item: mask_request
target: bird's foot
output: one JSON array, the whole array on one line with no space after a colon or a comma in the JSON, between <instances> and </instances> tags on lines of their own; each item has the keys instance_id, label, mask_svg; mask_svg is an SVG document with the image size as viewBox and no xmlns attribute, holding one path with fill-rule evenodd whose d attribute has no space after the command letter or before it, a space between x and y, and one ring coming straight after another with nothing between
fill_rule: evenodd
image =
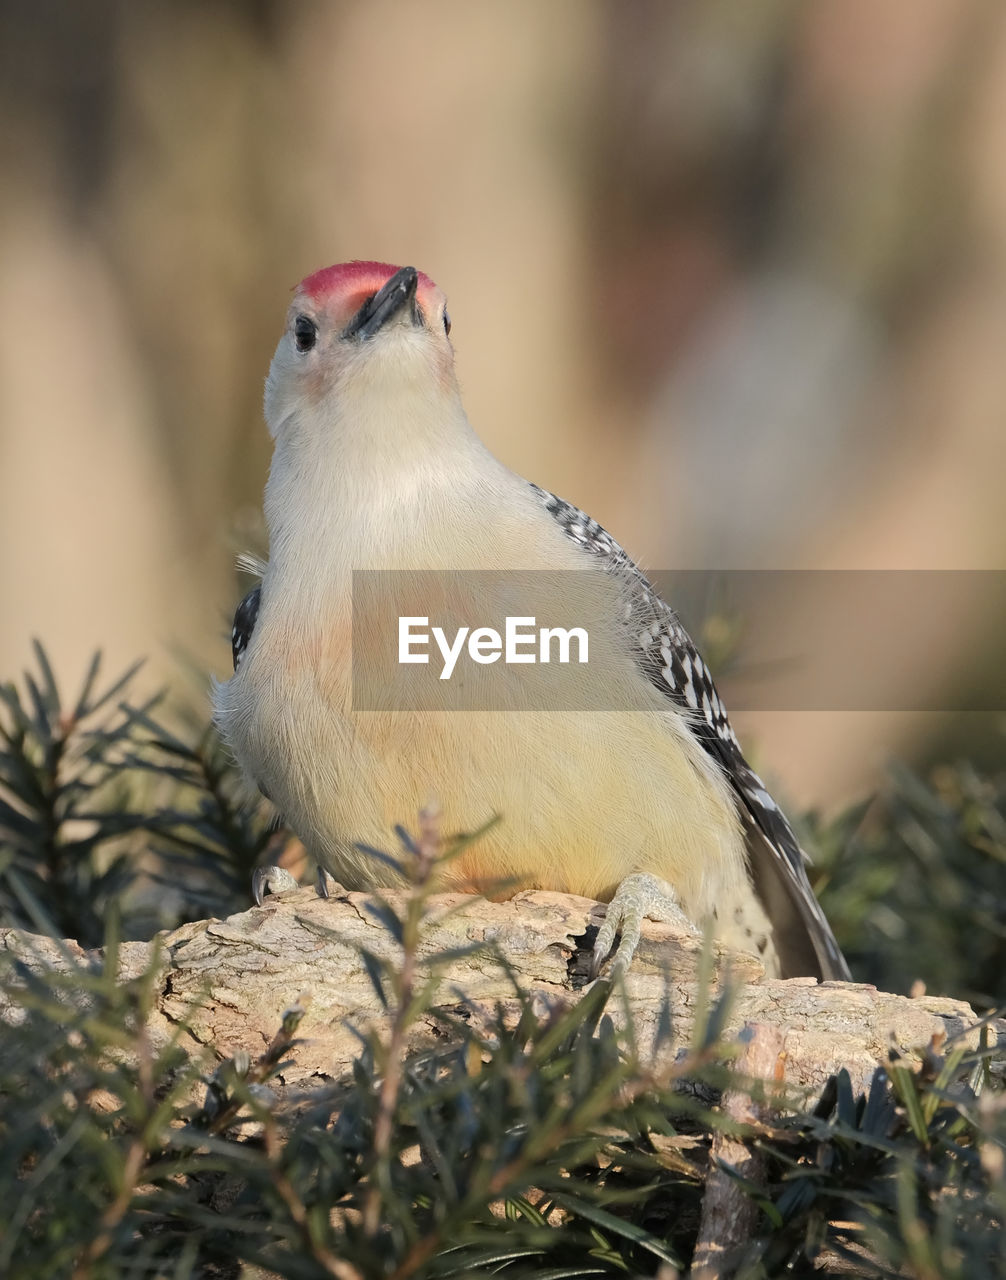
<instances>
[{"instance_id":1,"label":"bird's foot","mask_svg":"<svg viewBox=\"0 0 1006 1280\"><path fill-rule=\"evenodd\" d=\"M299 883L289 871L279 865L268 865L255 869L252 879L252 889L254 900L257 906L262 906L266 893L281 894L300 887ZM331 888L337 884L333 877L319 865L316 877L316 890L320 898L328 899L331 895Z\"/></svg>"},{"instance_id":2,"label":"bird's foot","mask_svg":"<svg viewBox=\"0 0 1006 1280\"><path fill-rule=\"evenodd\" d=\"M698 934L698 930L681 909L675 892L670 884L648 873L634 873L622 880L607 907L605 918L598 931L591 958L589 972L590 981L596 979L614 944L617 932L621 931L621 939L611 964L611 977L628 971L640 939L643 918L674 924L688 932Z\"/></svg>"},{"instance_id":3,"label":"bird's foot","mask_svg":"<svg viewBox=\"0 0 1006 1280\"><path fill-rule=\"evenodd\" d=\"M299 887L299 883L289 871L279 865L267 865L255 869L252 878L252 891L255 903L260 908L263 904L264 898L267 893L280 894Z\"/></svg>"}]
</instances>

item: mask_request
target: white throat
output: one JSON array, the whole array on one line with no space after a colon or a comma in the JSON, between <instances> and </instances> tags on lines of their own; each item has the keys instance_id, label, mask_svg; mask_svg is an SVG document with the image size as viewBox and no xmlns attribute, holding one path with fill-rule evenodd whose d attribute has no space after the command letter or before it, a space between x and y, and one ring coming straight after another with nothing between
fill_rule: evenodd
<instances>
[{"instance_id":1,"label":"white throat","mask_svg":"<svg viewBox=\"0 0 1006 1280\"><path fill-rule=\"evenodd\" d=\"M335 583L361 568L446 567L440 547L446 520L456 524L458 510L495 507L494 495L503 502L525 483L498 462L475 435L456 395L418 400L413 389L403 388L401 394L355 395L300 409L277 425L277 440L266 491L265 510L270 536L270 577L286 581L292 575Z\"/></svg>"}]
</instances>

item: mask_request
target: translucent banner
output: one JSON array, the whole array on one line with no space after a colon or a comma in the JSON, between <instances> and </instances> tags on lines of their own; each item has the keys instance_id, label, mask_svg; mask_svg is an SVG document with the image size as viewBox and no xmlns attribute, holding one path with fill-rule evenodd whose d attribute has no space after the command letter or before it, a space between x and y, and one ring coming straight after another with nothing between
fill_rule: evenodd
<instances>
[{"instance_id":1,"label":"translucent banner","mask_svg":"<svg viewBox=\"0 0 1006 1280\"><path fill-rule=\"evenodd\" d=\"M1006 710L1006 672L1002 643L1006 635L1006 571L658 571L646 575L657 596L673 605L731 710ZM662 707L673 675L674 623L641 579L599 567L581 572L511 571L358 571L353 574L352 701L356 710L636 710Z\"/></svg>"}]
</instances>

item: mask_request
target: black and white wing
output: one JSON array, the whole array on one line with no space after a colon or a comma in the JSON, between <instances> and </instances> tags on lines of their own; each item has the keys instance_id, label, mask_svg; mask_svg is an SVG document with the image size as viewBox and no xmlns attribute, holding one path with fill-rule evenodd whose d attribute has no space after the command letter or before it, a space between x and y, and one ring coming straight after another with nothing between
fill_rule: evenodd
<instances>
[{"instance_id":1,"label":"black and white wing","mask_svg":"<svg viewBox=\"0 0 1006 1280\"><path fill-rule=\"evenodd\" d=\"M756 773L747 764L711 675L691 639L671 607L665 603L621 546L590 516L534 484L530 486L568 537L626 582L631 590L627 624L636 660L648 679L690 717L690 723L705 750L717 761L735 791L747 836L753 883L773 925L774 939L786 976L817 974L824 978L849 979L847 964L810 886L804 867L805 858L788 822Z\"/></svg>"},{"instance_id":2,"label":"black and white wing","mask_svg":"<svg viewBox=\"0 0 1006 1280\"><path fill-rule=\"evenodd\" d=\"M234 671L237 671L250 641L258 615L261 599L261 583L246 594L236 609L232 626L231 637L232 655Z\"/></svg>"}]
</instances>

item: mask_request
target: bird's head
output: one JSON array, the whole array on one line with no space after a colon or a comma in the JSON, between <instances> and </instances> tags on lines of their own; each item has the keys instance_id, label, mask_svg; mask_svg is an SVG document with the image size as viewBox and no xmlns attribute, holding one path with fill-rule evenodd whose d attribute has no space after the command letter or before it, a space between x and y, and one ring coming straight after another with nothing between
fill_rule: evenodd
<instances>
[{"instance_id":1,"label":"bird's head","mask_svg":"<svg viewBox=\"0 0 1006 1280\"><path fill-rule=\"evenodd\" d=\"M368 415L382 402L392 406L405 395L414 404L426 402L433 409L439 399L458 397L445 295L429 277L416 269L366 261L356 261L324 268L305 278L297 288L288 313L286 329L276 349L266 386L266 417L271 433L278 437L291 417Z\"/></svg>"}]
</instances>

